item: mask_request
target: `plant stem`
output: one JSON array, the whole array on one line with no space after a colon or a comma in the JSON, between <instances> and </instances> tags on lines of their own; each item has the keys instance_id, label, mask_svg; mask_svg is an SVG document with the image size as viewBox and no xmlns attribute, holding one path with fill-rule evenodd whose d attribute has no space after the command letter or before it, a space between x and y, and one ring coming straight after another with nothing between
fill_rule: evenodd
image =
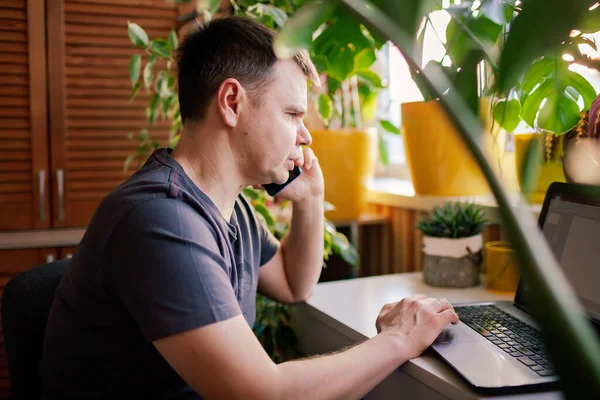
<instances>
[{"instance_id":1,"label":"plant stem","mask_svg":"<svg viewBox=\"0 0 600 400\"><path fill-rule=\"evenodd\" d=\"M349 128L351 125L351 117L350 113L351 109L351 102L349 84L348 79L341 82L342 99L343 105L343 115L342 128Z\"/></svg>"},{"instance_id":2,"label":"plant stem","mask_svg":"<svg viewBox=\"0 0 600 400\"><path fill-rule=\"evenodd\" d=\"M355 75L351 77L351 92L353 107L355 122L355 127L360 130L362 127L362 117L361 112L359 95L358 88L358 83L357 76Z\"/></svg>"}]
</instances>

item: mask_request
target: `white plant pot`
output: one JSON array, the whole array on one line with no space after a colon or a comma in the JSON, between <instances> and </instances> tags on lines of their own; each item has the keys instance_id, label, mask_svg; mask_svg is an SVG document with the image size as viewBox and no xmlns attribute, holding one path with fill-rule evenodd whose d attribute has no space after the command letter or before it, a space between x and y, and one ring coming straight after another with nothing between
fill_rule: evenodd
<instances>
[{"instance_id":1,"label":"white plant pot","mask_svg":"<svg viewBox=\"0 0 600 400\"><path fill-rule=\"evenodd\" d=\"M483 245L483 239L481 233L472 237L456 239L444 238L439 238L424 236L423 241L423 274L425 283L432 286L460 288L476 286L479 284L479 276L481 261L481 252Z\"/></svg>"}]
</instances>

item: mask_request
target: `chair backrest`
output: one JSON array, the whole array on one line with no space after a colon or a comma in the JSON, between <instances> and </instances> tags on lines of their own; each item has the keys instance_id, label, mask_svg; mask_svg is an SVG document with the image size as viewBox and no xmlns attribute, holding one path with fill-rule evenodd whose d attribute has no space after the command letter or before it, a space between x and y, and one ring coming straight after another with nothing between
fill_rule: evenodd
<instances>
[{"instance_id":1,"label":"chair backrest","mask_svg":"<svg viewBox=\"0 0 600 400\"><path fill-rule=\"evenodd\" d=\"M49 313L54 297L55 291L70 260L66 259L35 267L20 273L11 279L6 285L3 292L1 309L3 334L7 357L10 382L13 400L30 399L41 399L41 387L38 369L41 358L45 330Z\"/></svg>"}]
</instances>

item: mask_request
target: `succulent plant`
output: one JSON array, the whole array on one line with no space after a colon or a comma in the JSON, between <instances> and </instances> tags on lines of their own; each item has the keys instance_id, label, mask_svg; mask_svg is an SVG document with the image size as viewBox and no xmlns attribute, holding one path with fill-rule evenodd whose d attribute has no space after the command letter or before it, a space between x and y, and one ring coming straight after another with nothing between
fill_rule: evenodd
<instances>
[{"instance_id":1,"label":"succulent plant","mask_svg":"<svg viewBox=\"0 0 600 400\"><path fill-rule=\"evenodd\" d=\"M417 229L421 230L426 236L434 237L455 238L464 238L473 236L483 232L486 222L487 222L485 213L482 207L473 203L446 202L441 206L435 206L430 214L424 217L417 225Z\"/></svg>"}]
</instances>

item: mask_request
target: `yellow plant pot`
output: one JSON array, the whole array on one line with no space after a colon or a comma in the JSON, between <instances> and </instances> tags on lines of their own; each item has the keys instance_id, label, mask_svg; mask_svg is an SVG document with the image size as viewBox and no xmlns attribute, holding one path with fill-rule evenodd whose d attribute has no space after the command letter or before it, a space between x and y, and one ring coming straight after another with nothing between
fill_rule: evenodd
<instances>
[{"instance_id":1,"label":"yellow plant pot","mask_svg":"<svg viewBox=\"0 0 600 400\"><path fill-rule=\"evenodd\" d=\"M490 190L484 177L474 160L462 142L454 127L437 101L403 103L401 106L403 133L407 162L411 175L415 193L421 195L448 196L464 196L488 194Z\"/></svg>"},{"instance_id":2,"label":"yellow plant pot","mask_svg":"<svg viewBox=\"0 0 600 400\"><path fill-rule=\"evenodd\" d=\"M361 130L346 129L342 130L319 130L311 131L313 142L311 147L318 158L324 175L325 185L325 200L334 205L335 209L326 213L326 217L333 221L355 219L365 210L369 181L373 176L375 168L375 161L377 154L377 136L375 130Z\"/></svg>"},{"instance_id":3,"label":"yellow plant pot","mask_svg":"<svg viewBox=\"0 0 600 400\"><path fill-rule=\"evenodd\" d=\"M549 162L541 164L540 168L539 175L536 187L529 193L523 193L528 202L538 204L542 204L544 200L546 192L551 183L556 181L561 182L566 182L562 162ZM529 134L514 134L515 152L515 157L516 173L520 188L524 187L521 179L521 171L526 160L528 148L533 139L539 134L533 133Z\"/></svg>"},{"instance_id":4,"label":"yellow plant pot","mask_svg":"<svg viewBox=\"0 0 600 400\"><path fill-rule=\"evenodd\" d=\"M485 261L487 269L487 289L507 292L513 292L517 289L520 273L517 261L510 243L503 241L493 241L487 243L485 247Z\"/></svg>"}]
</instances>

